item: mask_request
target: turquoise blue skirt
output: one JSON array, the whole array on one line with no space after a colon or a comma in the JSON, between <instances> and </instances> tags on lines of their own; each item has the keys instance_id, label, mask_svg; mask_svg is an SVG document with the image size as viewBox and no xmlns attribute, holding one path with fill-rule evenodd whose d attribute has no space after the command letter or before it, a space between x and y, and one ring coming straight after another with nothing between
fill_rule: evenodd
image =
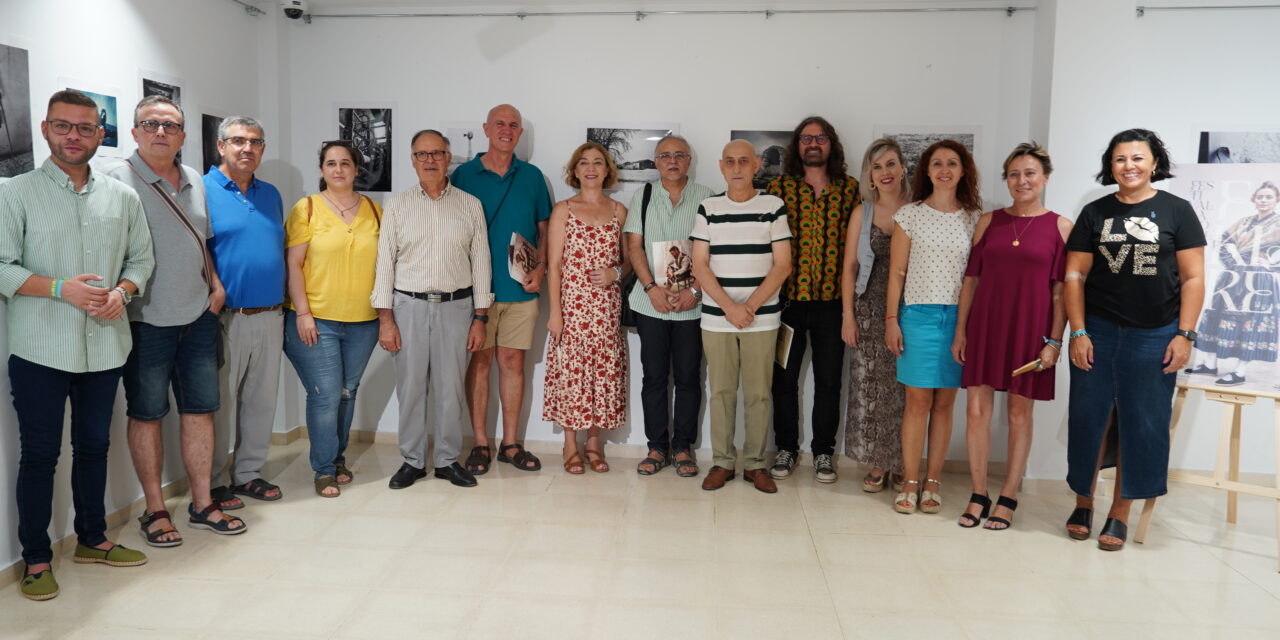
<instances>
[{"instance_id":1,"label":"turquoise blue skirt","mask_svg":"<svg viewBox=\"0 0 1280 640\"><path fill-rule=\"evenodd\" d=\"M954 359L951 352L957 321L958 305L920 304L901 307L899 321L903 336L904 351L897 364L897 381L905 385L921 388L960 388L962 367Z\"/></svg>"}]
</instances>

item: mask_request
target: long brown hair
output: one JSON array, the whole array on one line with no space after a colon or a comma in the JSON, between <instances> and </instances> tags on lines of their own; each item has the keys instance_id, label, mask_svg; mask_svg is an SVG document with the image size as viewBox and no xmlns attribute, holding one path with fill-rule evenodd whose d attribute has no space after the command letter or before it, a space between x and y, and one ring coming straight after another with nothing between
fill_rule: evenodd
<instances>
[{"instance_id":1,"label":"long brown hair","mask_svg":"<svg viewBox=\"0 0 1280 640\"><path fill-rule=\"evenodd\" d=\"M355 178L358 177L360 169L362 165L362 155L355 147L352 141L344 140L331 140L323 143L319 153L319 167L323 169L326 154L330 149L337 148L342 148L347 150L352 161L356 174L351 181L354 189ZM327 188L327 183L322 176L319 180L319 190L324 192Z\"/></svg>"},{"instance_id":2,"label":"long brown hair","mask_svg":"<svg viewBox=\"0 0 1280 640\"><path fill-rule=\"evenodd\" d=\"M912 193L920 201L927 199L934 191L933 184L928 174L928 168L932 155L943 148L956 152L960 160L963 172L962 181L957 187L956 198L963 209L970 212L981 211L983 207L979 186L979 176L972 156L962 143L951 139L944 139L929 146L922 154L912 178Z\"/></svg>"},{"instance_id":3,"label":"long brown hair","mask_svg":"<svg viewBox=\"0 0 1280 640\"><path fill-rule=\"evenodd\" d=\"M828 178L833 179L845 176L847 172L847 165L842 145L834 128L824 117L814 115L806 118L799 123L794 130L785 152L784 161L784 173L788 175L799 176L804 174L803 160L800 156L799 141L802 131L811 124L818 124L830 141L830 153L827 160L826 171Z\"/></svg>"}]
</instances>

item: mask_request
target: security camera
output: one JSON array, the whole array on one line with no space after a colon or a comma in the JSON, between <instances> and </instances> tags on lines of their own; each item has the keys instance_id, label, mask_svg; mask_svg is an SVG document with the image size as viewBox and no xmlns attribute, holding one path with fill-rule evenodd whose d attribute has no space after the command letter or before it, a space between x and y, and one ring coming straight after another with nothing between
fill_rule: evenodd
<instances>
[{"instance_id":1,"label":"security camera","mask_svg":"<svg viewBox=\"0 0 1280 640\"><path fill-rule=\"evenodd\" d=\"M285 18L292 20L299 20L309 13L308 3L304 0L282 0L280 3L281 10Z\"/></svg>"}]
</instances>

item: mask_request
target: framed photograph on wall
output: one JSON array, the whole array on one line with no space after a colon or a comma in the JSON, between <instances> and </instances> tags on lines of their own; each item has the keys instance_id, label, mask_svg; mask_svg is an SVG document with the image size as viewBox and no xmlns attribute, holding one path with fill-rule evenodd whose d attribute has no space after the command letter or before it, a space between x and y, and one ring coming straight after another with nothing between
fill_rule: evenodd
<instances>
[{"instance_id":1,"label":"framed photograph on wall","mask_svg":"<svg viewBox=\"0 0 1280 640\"><path fill-rule=\"evenodd\" d=\"M82 92L95 102L99 115L99 123L103 128L103 137L95 157L119 157L123 156L119 112L118 98L121 94L119 88L100 86L70 78L58 78L58 86L65 89L72 89Z\"/></svg>"},{"instance_id":2,"label":"framed photograph on wall","mask_svg":"<svg viewBox=\"0 0 1280 640\"><path fill-rule=\"evenodd\" d=\"M730 131L729 140L742 139L752 143L761 159L761 168L753 180L754 187L761 190L765 189L770 181L783 174L786 150L792 135L792 130L752 130L741 129Z\"/></svg>"},{"instance_id":3,"label":"framed photograph on wall","mask_svg":"<svg viewBox=\"0 0 1280 640\"><path fill-rule=\"evenodd\" d=\"M1207 130L1199 132L1197 162L1205 164L1258 163L1280 163L1280 127L1275 127L1268 131L1262 127L1252 131Z\"/></svg>"},{"instance_id":4,"label":"framed photograph on wall","mask_svg":"<svg viewBox=\"0 0 1280 640\"><path fill-rule=\"evenodd\" d=\"M981 126L945 125L941 126L927 125L876 125L873 130L873 138L889 137L895 139L902 148L908 177L914 174L915 167L924 151L935 142L947 139L952 139L962 143L975 159L975 163L981 166L982 162L979 156L981 137Z\"/></svg>"},{"instance_id":5,"label":"framed photograph on wall","mask_svg":"<svg viewBox=\"0 0 1280 640\"><path fill-rule=\"evenodd\" d=\"M201 173L207 173L210 168L220 166L221 158L217 148L217 135L218 129L224 119L224 116L201 114L200 121L201 130L200 134L202 157Z\"/></svg>"},{"instance_id":6,"label":"framed photograph on wall","mask_svg":"<svg viewBox=\"0 0 1280 640\"><path fill-rule=\"evenodd\" d=\"M180 78L159 72L138 68L138 75L140 86L140 96L143 98L154 95L161 95L182 106L182 95L185 82Z\"/></svg>"},{"instance_id":7,"label":"framed photograph on wall","mask_svg":"<svg viewBox=\"0 0 1280 640\"><path fill-rule=\"evenodd\" d=\"M29 54L28 48L0 41L0 178L13 177L34 169L33 125L30 95Z\"/></svg>"},{"instance_id":8,"label":"framed photograph on wall","mask_svg":"<svg viewBox=\"0 0 1280 640\"><path fill-rule=\"evenodd\" d=\"M656 181L659 177L654 158L656 146L659 140L670 134L678 134L679 125L674 123L596 123L587 125L585 140L599 143L609 150L619 170L619 179L614 188L622 192L630 192L647 182Z\"/></svg>"},{"instance_id":9,"label":"framed photograph on wall","mask_svg":"<svg viewBox=\"0 0 1280 640\"><path fill-rule=\"evenodd\" d=\"M387 103L341 103L335 105L337 117L337 139L350 140L362 156L360 169L355 184L356 190L374 192L392 192L393 149L393 119L394 105Z\"/></svg>"}]
</instances>

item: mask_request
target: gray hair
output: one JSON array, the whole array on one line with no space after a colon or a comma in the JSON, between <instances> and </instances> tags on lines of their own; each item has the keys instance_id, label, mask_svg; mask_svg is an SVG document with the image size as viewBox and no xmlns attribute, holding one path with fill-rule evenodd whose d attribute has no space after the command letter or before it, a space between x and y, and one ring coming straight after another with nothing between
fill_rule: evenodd
<instances>
[{"instance_id":1,"label":"gray hair","mask_svg":"<svg viewBox=\"0 0 1280 640\"><path fill-rule=\"evenodd\" d=\"M451 149L451 144L449 139L444 134L437 130L433 129L423 129L414 134L411 140L411 148L421 136L430 134L435 135L442 139L447 149Z\"/></svg>"},{"instance_id":2,"label":"gray hair","mask_svg":"<svg viewBox=\"0 0 1280 640\"><path fill-rule=\"evenodd\" d=\"M660 139L659 139L655 145L655 154L658 147L664 143L670 141L677 141L681 143L692 153L692 149L687 139L680 135L673 133L669 133Z\"/></svg>"},{"instance_id":3,"label":"gray hair","mask_svg":"<svg viewBox=\"0 0 1280 640\"><path fill-rule=\"evenodd\" d=\"M246 116L240 116L236 115L223 119L218 128L218 139L223 140L227 139L230 127L237 125L256 130L261 136L265 137L265 131L260 122L253 118Z\"/></svg>"},{"instance_id":4,"label":"gray hair","mask_svg":"<svg viewBox=\"0 0 1280 640\"><path fill-rule=\"evenodd\" d=\"M160 95L151 95L145 97L139 101L134 110L134 126L138 125L140 112L147 107L155 105L167 105L172 107L177 111L185 124L185 114L180 106L171 99L166 96Z\"/></svg>"}]
</instances>

